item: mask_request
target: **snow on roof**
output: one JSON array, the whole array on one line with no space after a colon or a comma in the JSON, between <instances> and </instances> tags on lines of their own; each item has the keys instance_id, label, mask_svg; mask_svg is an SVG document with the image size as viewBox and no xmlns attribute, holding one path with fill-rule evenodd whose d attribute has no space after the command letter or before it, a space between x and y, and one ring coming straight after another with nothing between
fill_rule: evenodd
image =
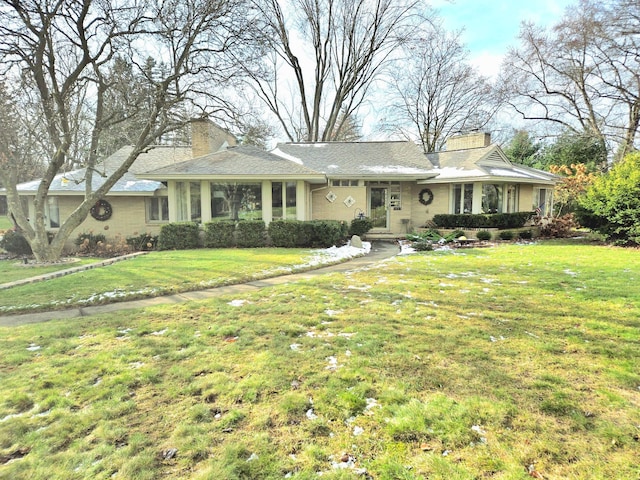
<instances>
[{"instance_id":1,"label":"snow on roof","mask_svg":"<svg viewBox=\"0 0 640 480\"><path fill-rule=\"evenodd\" d=\"M277 147L270 152L271 153L280 157L287 160L291 161L300 165L303 165L303 161L300 159L294 156L288 154L282 151Z\"/></svg>"},{"instance_id":2,"label":"snow on roof","mask_svg":"<svg viewBox=\"0 0 640 480\"><path fill-rule=\"evenodd\" d=\"M429 170L413 167L404 166L400 165L374 166L369 166L363 165L362 170L370 172L376 174L397 174L414 175L429 174L433 172Z\"/></svg>"}]
</instances>

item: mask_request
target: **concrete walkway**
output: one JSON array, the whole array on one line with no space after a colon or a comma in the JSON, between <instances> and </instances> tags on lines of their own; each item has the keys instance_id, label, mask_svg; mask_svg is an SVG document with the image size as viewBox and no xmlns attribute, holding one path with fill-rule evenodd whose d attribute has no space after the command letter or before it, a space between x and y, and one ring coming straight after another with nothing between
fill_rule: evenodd
<instances>
[{"instance_id":1,"label":"concrete walkway","mask_svg":"<svg viewBox=\"0 0 640 480\"><path fill-rule=\"evenodd\" d=\"M364 256L355 258L343 263L327 266L301 273L291 274L254 281L246 283L212 288L204 290L187 292L144 299L100 305L74 308L73 309L5 316L0 316L0 327L14 326L60 319L69 319L114 312L127 309L135 309L164 304L173 304L196 300L203 300L230 294L240 294L247 293L272 286L312 279L317 276L337 272L345 272L364 268L394 256L399 253L399 247L395 243L387 242L373 242L370 253Z\"/></svg>"}]
</instances>

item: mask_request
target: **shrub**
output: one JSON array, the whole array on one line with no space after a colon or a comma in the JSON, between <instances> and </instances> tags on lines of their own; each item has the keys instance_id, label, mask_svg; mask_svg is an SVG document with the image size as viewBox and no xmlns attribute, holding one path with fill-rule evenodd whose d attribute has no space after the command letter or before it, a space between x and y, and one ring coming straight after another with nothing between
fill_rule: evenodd
<instances>
[{"instance_id":1,"label":"shrub","mask_svg":"<svg viewBox=\"0 0 640 480\"><path fill-rule=\"evenodd\" d=\"M441 228L497 228L501 229L518 228L523 227L533 216L535 212L516 212L514 213L482 214L438 214L433 217L433 221L435 225Z\"/></svg>"},{"instance_id":2,"label":"shrub","mask_svg":"<svg viewBox=\"0 0 640 480\"><path fill-rule=\"evenodd\" d=\"M577 226L573 214L567 214L560 217L547 218L543 219L546 223L541 223L540 228L540 235L544 237L553 238L565 238L571 236L573 229Z\"/></svg>"},{"instance_id":3,"label":"shrub","mask_svg":"<svg viewBox=\"0 0 640 480\"><path fill-rule=\"evenodd\" d=\"M79 247L79 252L85 254L94 255L98 253L98 252L106 242L106 238L104 234L95 234L91 232L86 233L80 233L76 239L74 240L74 244Z\"/></svg>"},{"instance_id":4,"label":"shrub","mask_svg":"<svg viewBox=\"0 0 640 480\"><path fill-rule=\"evenodd\" d=\"M446 235L445 235L444 239L448 242L454 241L455 240L465 235L465 232L461 230L454 230L454 231Z\"/></svg>"},{"instance_id":5,"label":"shrub","mask_svg":"<svg viewBox=\"0 0 640 480\"><path fill-rule=\"evenodd\" d=\"M529 229L529 230L520 231L518 235L520 239L525 240L529 240L533 238L533 234L532 230Z\"/></svg>"},{"instance_id":6,"label":"shrub","mask_svg":"<svg viewBox=\"0 0 640 480\"><path fill-rule=\"evenodd\" d=\"M237 245L240 247L249 248L262 247L266 246L266 226L264 221L260 220L251 220L249 221L239 221L237 227Z\"/></svg>"},{"instance_id":7,"label":"shrub","mask_svg":"<svg viewBox=\"0 0 640 480\"><path fill-rule=\"evenodd\" d=\"M437 229L430 228L426 230L417 234L407 234L406 236L407 240L414 241L425 241L438 242L442 237L441 233Z\"/></svg>"},{"instance_id":8,"label":"shrub","mask_svg":"<svg viewBox=\"0 0 640 480\"><path fill-rule=\"evenodd\" d=\"M503 240L507 241L512 240L515 236L513 232L509 230L502 230L504 231L500 231L498 235L501 240Z\"/></svg>"},{"instance_id":9,"label":"shrub","mask_svg":"<svg viewBox=\"0 0 640 480\"><path fill-rule=\"evenodd\" d=\"M580 204L591 216L591 223L596 225L596 230L610 240L622 245L640 245L640 152L633 152L616 164L605 174L595 179L588 188L586 194L580 200Z\"/></svg>"},{"instance_id":10,"label":"shrub","mask_svg":"<svg viewBox=\"0 0 640 480\"><path fill-rule=\"evenodd\" d=\"M94 234L90 232L88 233L80 233L74 242L79 248L79 253L99 257L113 257L127 254L131 252L132 248L120 235L116 235L113 239L108 239L102 234Z\"/></svg>"},{"instance_id":11,"label":"shrub","mask_svg":"<svg viewBox=\"0 0 640 480\"><path fill-rule=\"evenodd\" d=\"M351 224L349 228L349 236L355 235L362 236L372 229L374 223L367 217L362 218L357 218L351 221Z\"/></svg>"},{"instance_id":12,"label":"shrub","mask_svg":"<svg viewBox=\"0 0 640 480\"><path fill-rule=\"evenodd\" d=\"M476 237L478 240L483 241L487 241L491 240L492 236L491 232L487 230L481 230L477 232Z\"/></svg>"},{"instance_id":13,"label":"shrub","mask_svg":"<svg viewBox=\"0 0 640 480\"><path fill-rule=\"evenodd\" d=\"M32 251L30 245L21 233L11 230L5 232L3 237L0 241L0 248L2 248L8 252L15 255L31 255Z\"/></svg>"},{"instance_id":14,"label":"shrub","mask_svg":"<svg viewBox=\"0 0 640 480\"><path fill-rule=\"evenodd\" d=\"M413 248L417 251L432 251L433 249L433 244L429 241L421 240L413 243Z\"/></svg>"},{"instance_id":15,"label":"shrub","mask_svg":"<svg viewBox=\"0 0 640 480\"><path fill-rule=\"evenodd\" d=\"M193 222L185 222L181 223L170 223L162 226L158 240L158 249L163 250L176 249L176 250L197 248L200 246L199 235L199 227L197 223Z\"/></svg>"},{"instance_id":16,"label":"shrub","mask_svg":"<svg viewBox=\"0 0 640 480\"><path fill-rule=\"evenodd\" d=\"M136 236L128 237L126 240L127 245L134 251L149 251L153 250L157 247L158 237L157 235L152 235L148 233L144 233Z\"/></svg>"},{"instance_id":17,"label":"shrub","mask_svg":"<svg viewBox=\"0 0 640 480\"><path fill-rule=\"evenodd\" d=\"M236 225L235 221L227 220L220 221L214 221L205 223L204 228L204 238L203 243L205 248L228 248L233 247L236 245L234 237L234 233L236 229Z\"/></svg>"},{"instance_id":18,"label":"shrub","mask_svg":"<svg viewBox=\"0 0 640 480\"><path fill-rule=\"evenodd\" d=\"M310 240L311 246L317 247L326 248L336 245L337 246L341 244L346 240L348 233L348 228L346 224L342 222L334 220L313 220L315 221L306 222L310 231Z\"/></svg>"},{"instance_id":19,"label":"shrub","mask_svg":"<svg viewBox=\"0 0 640 480\"><path fill-rule=\"evenodd\" d=\"M305 222L294 220L278 220L270 222L268 229L269 236L272 244L277 247L283 247L287 248L309 246L309 240L308 233L309 229L305 228Z\"/></svg>"}]
</instances>

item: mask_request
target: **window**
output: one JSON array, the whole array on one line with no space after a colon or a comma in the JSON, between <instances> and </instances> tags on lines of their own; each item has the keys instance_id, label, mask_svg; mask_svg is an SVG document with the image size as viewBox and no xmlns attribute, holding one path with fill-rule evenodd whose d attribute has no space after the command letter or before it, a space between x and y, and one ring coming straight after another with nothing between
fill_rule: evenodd
<instances>
[{"instance_id":1,"label":"window","mask_svg":"<svg viewBox=\"0 0 640 480\"><path fill-rule=\"evenodd\" d=\"M490 214L499 213L503 213L503 185L497 184L483 184L482 188L482 212Z\"/></svg>"},{"instance_id":2,"label":"window","mask_svg":"<svg viewBox=\"0 0 640 480\"><path fill-rule=\"evenodd\" d=\"M297 186L296 182L286 182L286 195L285 199L286 207L286 219L297 219L296 202Z\"/></svg>"},{"instance_id":3,"label":"window","mask_svg":"<svg viewBox=\"0 0 640 480\"><path fill-rule=\"evenodd\" d=\"M358 186L358 180L351 180L337 179L333 179L335 180L331 180L331 186L339 187L340 186L344 187L353 186Z\"/></svg>"},{"instance_id":4,"label":"window","mask_svg":"<svg viewBox=\"0 0 640 480\"><path fill-rule=\"evenodd\" d=\"M201 222L201 188L199 182L190 182L190 220L194 222Z\"/></svg>"},{"instance_id":5,"label":"window","mask_svg":"<svg viewBox=\"0 0 640 480\"><path fill-rule=\"evenodd\" d=\"M260 183L250 184L226 183L211 183L211 210L212 218L219 219L244 220L257 220L262 219L262 187Z\"/></svg>"},{"instance_id":6,"label":"window","mask_svg":"<svg viewBox=\"0 0 640 480\"><path fill-rule=\"evenodd\" d=\"M401 190L399 182L392 182L390 186L389 197L389 207L394 210L402 210L401 197Z\"/></svg>"},{"instance_id":7,"label":"window","mask_svg":"<svg viewBox=\"0 0 640 480\"><path fill-rule=\"evenodd\" d=\"M188 183L182 182L176 182L177 218L178 221L188 221L189 219L188 213L189 211Z\"/></svg>"},{"instance_id":8,"label":"window","mask_svg":"<svg viewBox=\"0 0 640 480\"><path fill-rule=\"evenodd\" d=\"M48 197L45 206L45 215L48 221L48 228L60 228L60 218L58 202L58 197Z\"/></svg>"},{"instance_id":9,"label":"window","mask_svg":"<svg viewBox=\"0 0 640 480\"><path fill-rule=\"evenodd\" d=\"M160 197L152 197L146 199L146 204L147 222L165 222L169 220L168 196L164 196Z\"/></svg>"},{"instance_id":10,"label":"window","mask_svg":"<svg viewBox=\"0 0 640 480\"><path fill-rule=\"evenodd\" d=\"M201 222L201 191L200 182L176 182L176 195L177 221L186 221Z\"/></svg>"},{"instance_id":11,"label":"window","mask_svg":"<svg viewBox=\"0 0 640 480\"><path fill-rule=\"evenodd\" d=\"M539 213L540 215L545 216L550 216L552 212L553 198L553 190L551 189L536 187L534 187L533 194L533 202L532 209Z\"/></svg>"},{"instance_id":12,"label":"window","mask_svg":"<svg viewBox=\"0 0 640 480\"><path fill-rule=\"evenodd\" d=\"M468 214L472 213L473 191L473 184L453 184L453 213L456 214L462 214L460 213Z\"/></svg>"},{"instance_id":13,"label":"window","mask_svg":"<svg viewBox=\"0 0 640 480\"><path fill-rule=\"evenodd\" d=\"M283 186L282 182L272 182L272 219L283 219Z\"/></svg>"},{"instance_id":14,"label":"window","mask_svg":"<svg viewBox=\"0 0 640 480\"><path fill-rule=\"evenodd\" d=\"M510 184L506 186L506 212L509 213L518 212L518 205L519 189L518 185Z\"/></svg>"}]
</instances>

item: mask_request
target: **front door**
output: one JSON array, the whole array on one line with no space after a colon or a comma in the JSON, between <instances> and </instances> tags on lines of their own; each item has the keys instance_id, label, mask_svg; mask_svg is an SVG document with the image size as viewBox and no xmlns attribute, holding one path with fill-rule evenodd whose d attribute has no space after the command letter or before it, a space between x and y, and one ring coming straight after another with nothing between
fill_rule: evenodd
<instances>
[{"instance_id":1,"label":"front door","mask_svg":"<svg viewBox=\"0 0 640 480\"><path fill-rule=\"evenodd\" d=\"M370 190L370 206L369 204L370 217L373 223L373 228L380 229L388 229L388 187L371 187Z\"/></svg>"}]
</instances>

